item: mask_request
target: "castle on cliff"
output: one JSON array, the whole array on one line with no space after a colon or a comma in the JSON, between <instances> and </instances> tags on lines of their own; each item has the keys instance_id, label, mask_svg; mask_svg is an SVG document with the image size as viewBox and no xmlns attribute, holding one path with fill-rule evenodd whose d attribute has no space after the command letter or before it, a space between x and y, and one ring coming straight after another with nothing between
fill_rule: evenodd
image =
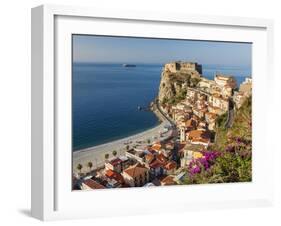
<instances>
[{"instance_id":1,"label":"castle on cliff","mask_svg":"<svg viewBox=\"0 0 281 226\"><path fill-rule=\"evenodd\" d=\"M176 61L172 62L165 64L164 70L172 73L183 72L183 73L194 72L198 72L198 74L202 75L202 65L199 64L194 62L187 62L179 61Z\"/></svg>"}]
</instances>

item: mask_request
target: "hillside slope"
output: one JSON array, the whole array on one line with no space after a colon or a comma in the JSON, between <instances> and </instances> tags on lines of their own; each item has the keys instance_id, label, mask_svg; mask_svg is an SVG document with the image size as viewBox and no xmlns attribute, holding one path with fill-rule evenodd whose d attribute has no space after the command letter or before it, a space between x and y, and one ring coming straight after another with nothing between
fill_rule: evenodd
<instances>
[{"instance_id":1,"label":"hillside slope","mask_svg":"<svg viewBox=\"0 0 281 226\"><path fill-rule=\"evenodd\" d=\"M197 84L200 80L200 76L198 73L192 72L188 72L184 73L180 72L175 73L164 71L163 71L161 75L161 79L159 87L158 98L161 104L175 104L185 98L186 90L187 87L193 87L197 85Z\"/></svg>"},{"instance_id":2,"label":"hillside slope","mask_svg":"<svg viewBox=\"0 0 281 226\"><path fill-rule=\"evenodd\" d=\"M184 184L226 183L235 182L248 182L252 180L252 102L250 97L245 102L241 108L235 112L234 121L232 127L228 129L224 127L226 119L226 115L223 115L217 119L216 138L215 144L209 147L207 151L202 151L204 158L192 162L188 168Z\"/></svg>"}]
</instances>

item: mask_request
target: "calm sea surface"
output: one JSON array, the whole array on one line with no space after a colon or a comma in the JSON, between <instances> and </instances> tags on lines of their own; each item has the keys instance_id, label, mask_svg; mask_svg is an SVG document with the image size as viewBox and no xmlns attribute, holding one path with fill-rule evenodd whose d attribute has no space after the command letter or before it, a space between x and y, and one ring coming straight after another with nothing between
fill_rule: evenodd
<instances>
[{"instance_id":1,"label":"calm sea surface","mask_svg":"<svg viewBox=\"0 0 281 226\"><path fill-rule=\"evenodd\" d=\"M138 111L137 106L146 107L157 96L162 65L137 65L137 67L123 67L119 64L101 64L73 63L73 70L73 151L129 136L153 127L159 123L157 118L152 112L146 111ZM203 75L208 78L213 79L214 73L219 72L235 76L239 85L243 81L245 76L249 76L251 72L249 68L229 67L218 65L203 65Z\"/></svg>"}]
</instances>

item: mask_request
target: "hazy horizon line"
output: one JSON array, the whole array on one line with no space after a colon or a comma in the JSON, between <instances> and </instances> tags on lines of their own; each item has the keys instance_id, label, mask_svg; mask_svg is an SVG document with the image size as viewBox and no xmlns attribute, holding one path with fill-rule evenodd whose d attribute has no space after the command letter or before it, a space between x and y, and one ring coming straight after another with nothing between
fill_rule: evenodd
<instances>
[{"instance_id":1,"label":"hazy horizon line","mask_svg":"<svg viewBox=\"0 0 281 226\"><path fill-rule=\"evenodd\" d=\"M71 62L75 64L79 63L96 64L121 64L119 65L128 64L132 64L153 65L164 65L170 62L174 62L173 61L169 61L164 63L156 62L149 62L151 63L145 62L107 62L99 61L101 62L85 61L73 61ZM252 65L244 64L228 64L210 63L202 63L194 61L181 60L184 62L192 62L197 63L201 65L210 66L226 66L243 67L252 67ZM181 61L179 60L174 60L177 61Z\"/></svg>"}]
</instances>

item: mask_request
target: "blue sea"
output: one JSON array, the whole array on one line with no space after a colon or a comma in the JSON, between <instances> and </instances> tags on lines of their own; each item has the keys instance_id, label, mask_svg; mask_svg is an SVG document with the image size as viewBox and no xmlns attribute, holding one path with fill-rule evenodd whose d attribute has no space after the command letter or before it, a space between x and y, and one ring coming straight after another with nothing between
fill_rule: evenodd
<instances>
[{"instance_id":1,"label":"blue sea","mask_svg":"<svg viewBox=\"0 0 281 226\"><path fill-rule=\"evenodd\" d=\"M73 83L72 87L73 97L72 113L73 121L73 151L105 143L114 140L129 136L153 127L159 123L157 118L151 111L139 111L137 106L147 107L158 93L162 65L144 64L137 64L136 67L123 67L122 64L102 64L80 63L73 63ZM251 75L251 69L246 67L240 67L217 65L203 65L203 76L213 80L214 73L218 72L235 76L238 84L245 80L245 76Z\"/></svg>"}]
</instances>

